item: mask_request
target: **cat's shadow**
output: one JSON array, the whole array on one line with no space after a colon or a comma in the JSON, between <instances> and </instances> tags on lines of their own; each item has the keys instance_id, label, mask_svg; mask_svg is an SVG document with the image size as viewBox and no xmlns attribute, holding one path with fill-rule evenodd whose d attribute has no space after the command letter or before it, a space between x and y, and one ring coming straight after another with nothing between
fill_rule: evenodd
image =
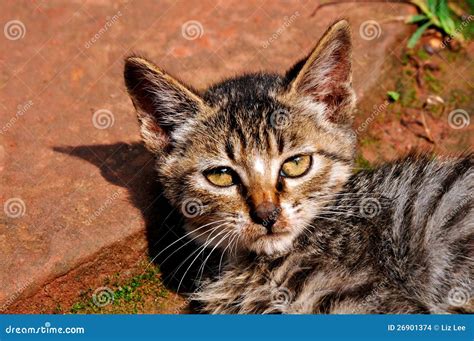
<instances>
[{"instance_id":1,"label":"cat's shadow","mask_svg":"<svg viewBox=\"0 0 474 341\"><path fill-rule=\"evenodd\" d=\"M184 236L183 218L177 210L173 209L164 197L154 169L154 158L141 143L135 143L129 144L120 142L113 144L53 147L54 151L76 157L91 163L99 168L104 179L113 184L126 188L129 194L130 203L140 210L146 226L146 232L148 244L148 254L151 261L159 266L164 284L170 289L184 293L193 291L197 282L196 279L201 277L200 267L209 251L202 252L193 264L192 262L198 253L192 253L197 250L197 246L186 238L178 239ZM204 277L212 265L216 261L216 257L212 256L204 272ZM91 207L91 215L96 208Z\"/></svg>"}]
</instances>

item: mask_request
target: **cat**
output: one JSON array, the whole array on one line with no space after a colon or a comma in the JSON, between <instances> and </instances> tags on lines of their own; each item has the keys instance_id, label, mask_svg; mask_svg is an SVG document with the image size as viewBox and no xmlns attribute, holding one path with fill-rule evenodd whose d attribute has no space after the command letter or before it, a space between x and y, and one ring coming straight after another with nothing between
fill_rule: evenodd
<instances>
[{"instance_id":1,"label":"cat","mask_svg":"<svg viewBox=\"0 0 474 341\"><path fill-rule=\"evenodd\" d=\"M156 169L166 197L186 218L185 228L189 237L225 256L224 264L213 278L202 281L192 297L194 306L200 313L245 314L277 313L472 313L474 270L473 155L467 153L458 158L440 159L414 154L371 170L353 171L356 137L351 128L355 99L351 77L351 35L348 21L340 20L328 29L309 56L296 64L284 75L262 73L248 74L221 82L201 92L191 88L142 57L132 56L126 59L124 75L127 89L136 108L144 144L156 157Z\"/></svg>"}]
</instances>

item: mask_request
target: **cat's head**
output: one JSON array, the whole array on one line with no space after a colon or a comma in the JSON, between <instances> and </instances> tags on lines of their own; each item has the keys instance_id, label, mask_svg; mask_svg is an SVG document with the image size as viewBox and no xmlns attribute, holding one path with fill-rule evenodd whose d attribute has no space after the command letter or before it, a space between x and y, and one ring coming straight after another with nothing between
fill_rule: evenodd
<instances>
[{"instance_id":1,"label":"cat's head","mask_svg":"<svg viewBox=\"0 0 474 341\"><path fill-rule=\"evenodd\" d=\"M186 216L186 227L191 237L212 247L250 251L267 255L289 251L295 238L303 233L321 209L347 180L351 172L355 142L351 128L352 114L355 98L351 84L351 40L347 21L340 21L329 28L308 58L298 63L283 76L264 74L247 75L222 82L202 92L195 91L143 58L130 56L125 62L125 83L137 109L143 140L148 149L157 156L157 169L167 199Z\"/></svg>"}]
</instances>

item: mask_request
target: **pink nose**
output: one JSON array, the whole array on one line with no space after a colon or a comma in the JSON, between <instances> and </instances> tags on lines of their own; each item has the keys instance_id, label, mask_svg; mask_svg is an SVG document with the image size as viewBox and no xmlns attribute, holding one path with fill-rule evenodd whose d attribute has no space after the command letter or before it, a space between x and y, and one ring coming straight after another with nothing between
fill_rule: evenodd
<instances>
[{"instance_id":1,"label":"pink nose","mask_svg":"<svg viewBox=\"0 0 474 341\"><path fill-rule=\"evenodd\" d=\"M278 218L280 213L280 208L270 201L266 201L259 204L255 209L251 211L251 217L254 222L262 225L270 231L272 227Z\"/></svg>"}]
</instances>

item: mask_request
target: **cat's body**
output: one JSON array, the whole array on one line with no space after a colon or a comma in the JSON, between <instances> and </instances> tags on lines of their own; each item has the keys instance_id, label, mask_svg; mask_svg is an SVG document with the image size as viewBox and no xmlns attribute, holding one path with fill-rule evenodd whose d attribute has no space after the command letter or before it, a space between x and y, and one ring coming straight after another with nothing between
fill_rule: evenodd
<instances>
[{"instance_id":1,"label":"cat's body","mask_svg":"<svg viewBox=\"0 0 474 341\"><path fill-rule=\"evenodd\" d=\"M362 171L353 176L344 188L328 206L327 213L314 220L311 227L295 241L293 250L289 254L260 257L254 254L232 259L219 276L209 283L204 284L194 296L200 311L208 313L396 313L450 313L459 308L461 312L467 312L468 297L473 295L474 261L474 215L473 206L474 180L473 157L467 156L456 161L440 161L414 156L370 171Z\"/></svg>"},{"instance_id":2,"label":"cat's body","mask_svg":"<svg viewBox=\"0 0 474 341\"><path fill-rule=\"evenodd\" d=\"M125 65L125 83L137 109L144 143L157 159L156 167L167 198L186 218L187 236L201 244L195 252L207 247L229 258L217 277L202 284L193 297L201 312L212 313L436 313L469 311L474 282L473 156L469 155L448 161L434 160L416 156L351 176L356 140L351 127L355 99L351 85L351 41L348 22L340 21L329 29L310 55L283 76L265 74L249 75L222 82L201 93L191 89L143 58L130 56Z\"/></svg>"}]
</instances>

